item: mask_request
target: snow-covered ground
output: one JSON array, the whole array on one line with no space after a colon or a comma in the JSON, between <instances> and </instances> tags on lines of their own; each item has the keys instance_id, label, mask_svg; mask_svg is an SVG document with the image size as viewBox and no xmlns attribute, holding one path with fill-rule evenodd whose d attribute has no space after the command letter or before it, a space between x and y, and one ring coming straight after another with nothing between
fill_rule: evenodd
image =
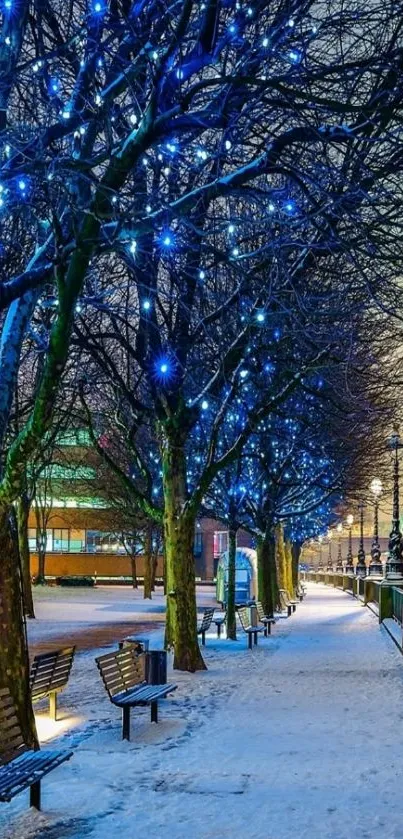
<instances>
[{"instance_id":1,"label":"snow-covered ground","mask_svg":"<svg viewBox=\"0 0 403 839\"><path fill-rule=\"evenodd\" d=\"M38 732L47 745L74 749L73 759L43 779L43 813L27 810L27 793L23 793L10 804L0 804L0 835L9 839L131 839L145 836L149 839L300 839L403 839L402 761L403 747L403 663L400 653L370 611L342 592L312 584L307 598L291 619L278 622L271 638L265 639L250 653L243 633L236 644L208 636L205 655L209 670L195 675L169 674L179 685L177 692L160 704L160 724L149 723L149 708L132 711L132 742L121 742L120 712L109 703L94 663L95 651L78 654L68 689L60 698L60 723L49 722L45 713L38 714ZM153 647L161 644L161 632L153 634Z\"/></svg>"}]
</instances>

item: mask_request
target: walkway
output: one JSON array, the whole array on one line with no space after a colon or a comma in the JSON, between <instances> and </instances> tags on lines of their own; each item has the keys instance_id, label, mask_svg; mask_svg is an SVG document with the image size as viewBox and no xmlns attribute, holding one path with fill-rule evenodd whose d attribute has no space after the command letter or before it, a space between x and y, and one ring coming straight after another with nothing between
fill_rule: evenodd
<instances>
[{"instance_id":1,"label":"walkway","mask_svg":"<svg viewBox=\"0 0 403 839\"><path fill-rule=\"evenodd\" d=\"M63 747L73 744L74 758L46 779L43 786L44 816L34 816L26 810L26 795L7 807L12 820L6 828L5 805L0 805L0 836L22 839L69 839L146 836L150 839L304 839L402 839L403 835L403 659L372 613L340 591L312 583L308 596L291 619L279 622L274 635L249 654L243 634L235 645L208 637L206 651L209 672L193 676L180 674L177 694L161 707L160 726L150 726L147 713L134 721L131 744L120 743L120 720L102 690L88 652L79 657L71 690L59 701L67 719L81 701L82 720L56 742Z\"/></svg>"}]
</instances>

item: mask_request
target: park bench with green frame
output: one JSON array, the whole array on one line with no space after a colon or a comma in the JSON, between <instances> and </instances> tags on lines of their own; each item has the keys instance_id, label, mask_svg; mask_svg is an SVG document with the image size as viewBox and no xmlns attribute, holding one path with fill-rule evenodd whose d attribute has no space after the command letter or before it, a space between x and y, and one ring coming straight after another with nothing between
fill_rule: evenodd
<instances>
[{"instance_id":1,"label":"park bench with green frame","mask_svg":"<svg viewBox=\"0 0 403 839\"><path fill-rule=\"evenodd\" d=\"M262 624L261 626L257 625L255 626L251 625L250 616L250 611L248 607L240 607L237 611L241 625L243 631L247 634L248 638L248 648L252 650L252 637L256 646L258 642L258 633L263 631L264 633L265 628Z\"/></svg>"},{"instance_id":2,"label":"park bench with green frame","mask_svg":"<svg viewBox=\"0 0 403 839\"><path fill-rule=\"evenodd\" d=\"M57 714L57 694L67 685L73 662L76 646L72 646L67 648L41 654L35 656L31 664L30 679L30 688L32 701L36 702L44 698L49 696L49 714L52 719L56 720Z\"/></svg>"},{"instance_id":3,"label":"park bench with green frame","mask_svg":"<svg viewBox=\"0 0 403 839\"><path fill-rule=\"evenodd\" d=\"M153 685L149 684L144 678L144 654L137 654L134 648L128 645L118 652L109 653L95 659L106 689L112 703L122 709L122 739L130 740L130 708L137 706L151 705L151 721L158 723L158 701L178 688L175 684Z\"/></svg>"},{"instance_id":4,"label":"park bench with green frame","mask_svg":"<svg viewBox=\"0 0 403 839\"><path fill-rule=\"evenodd\" d=\"M73 752L48 750L34 750L25 744L22 732L18 721L14 703L8 688L4 687L0 689L0 801L5 802L11 801L13 797L29 787L30 791L30 806L40 809L41 801L41 779L53 769L71 758Z\"/></svg>"}]
</instances>

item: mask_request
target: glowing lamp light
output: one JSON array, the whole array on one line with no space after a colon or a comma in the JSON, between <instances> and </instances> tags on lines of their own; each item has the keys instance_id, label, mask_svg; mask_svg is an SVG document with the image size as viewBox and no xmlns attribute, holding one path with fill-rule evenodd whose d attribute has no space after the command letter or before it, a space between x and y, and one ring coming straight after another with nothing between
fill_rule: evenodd
<instances>
[{"instance_id":1,"label":"glowing lamp light","mask_svg":"<svg viewBox=\"0 0 403 839\"><path fill-rule=\"evenodd\" d=\"M205 272L204 270L200 270L199 274L199 278L200 280L204 280L206 275L205 276Z\"/></svg>"},{"instance_id":2,"label":"glowing lamp light","mask_svg":"<svg viewBox=\"0 0 403 839\"><path fill-rule=\"evenodd\" d=\"M162 362L164 363L161 363L159 368L161 373L164 375L166 375L167 374L169 370L169 366L167 362Z\"/></svg>"},{"instance_id":3,"label":"glowing lamp light","mask_svg":"<svg viewBox=\"0 0 403 839\"><path fill-rule=\"evenodd\" d=\"M264 37L262 41L262 46L265 48L267 48L269 44L269 39L268 37Z\"/></svg>"},{"instance_id":4,"label":"glowing lamp light","mask_svg":"<svg viewBox=\"0 0 403 839\"><path fill-rule=\"evenodd\" d=\"M144 300L142 304L142 306L143 310L148 311L150 310L151 306L151 302L148 300Z\"/></svg>"},{"instance_id":5,"label":"glowing lamp light","mask_svg":"<svg viewBox=\"0 0 403 839\"><path fill-rule=\"evenodd\" d=\"M265 319L265 314L262 312L258 312L256 318L256 319L259 323L263 323Z\"/></svg>"},{"instance_id":6,"label":"glowing lamp light","mask_svg":"<svg viewBox=\"0 0 403 839\"><path fill-rule=\"evenodd\" d=\"M373 494L375 497L379 497L382 493L383 486L381 480L378 478L374 478L371 483L370 485L370 489Z\"/></svg>"},{"instance_id":7,"label":"glowing lamp light","mask_svg":"<svg viewBox=\"0 0 403 839\"><path fill-rule=\"evenodd\" d=\"M201 404L201 407L203 411L207 410L209 406L209 404L207 400L203 400Z\"/></svg>"},{"instance_id":8,"label":"glowing lamp light","mask_svg":"<svg viewBox=\"0 0 403 839\"><path fill-rule=\"evenodd\" d=\"M244 379L247 377L248 373L249 372L245 369L242 369L240 372L240 376L243 380Z\"/></svg>"},{"instance_id":9,"label":"glowing lamp light","mask_svg":"<svg viewBox=\"0 0 403 839\"><path fill-rule=\"evenodd\" d=\"M354 520L354 516L352 514L348 514L346 518L347 525L350 527L353 525Z\"/></svg>"}]
</instances>

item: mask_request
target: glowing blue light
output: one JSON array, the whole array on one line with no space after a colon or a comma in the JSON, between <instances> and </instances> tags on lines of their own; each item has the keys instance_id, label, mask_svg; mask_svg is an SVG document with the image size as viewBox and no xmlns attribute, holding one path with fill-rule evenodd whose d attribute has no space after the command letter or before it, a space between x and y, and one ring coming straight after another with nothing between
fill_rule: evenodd
<instances>
[{"instance_id":1,"label":"glowing blue light","mask_svg":"<svg viewBox=\"0 0 403 839\"><path fill-rule=\"evenodd\" d=\"M265 314L262 312L258 312L256 318L259 323L263 323L265 319Z\"/></svg>"},{"instance_id":2,"label":"glowing blue light","mask_svg":"<svg viewBox=\"0 0 403 839\"><path fill-rule=\"evenodd\" d=\"M243 368L240 372L240 376L243 380L244 379L246 378L248 374L248 370L244 369Z\"/></svg>"},{"instance_id":3,"label":"glowing blue light","mask_svg":"<svg viewBox=\"0 0 403 839\"><path fill-rule=\"evenodd\" d=\"M262 46L265 48L267 48L269 45L269 39L268 37L264 37L262 42Z\"/></svg>"},{"instance_id":4,"label":"glowing blue light","mask_svg":"<svg viewBox=\"0 0 403 839\"><path fill-rule=\"evenodd\" d=\"M236 34L237 30L237 28L235 24L233 23L231 24L230 24L228 28L230 33L232 34Z\"/></svg>"},{"instance_id":5,"label":"glowing blue light","mask_svg":"<svg viewBox=\"0 0 403 839\"><path fill-rule=\"evenodd\" d=\"M171 248L174 243L174 239L171 233L170 232L166 232L162 234L161 241L164 247Z\"/></svg>"},{"instance_id":6,"label":"glowing blue light","mask_svg":"<svg viewBox=\"0 0 403 839\"><path fill-rule=\"evenodd\" d=\"M209 406L209 404L207 400L203 400L201 404L201 405L202 410L207 410Z\"/></svg>"},{"instance_id":7,"label":"glowing blue light","mask_svg":"<svg viewBox=\"0 0 403 839\"><path fill-rule=\"evenodd\" d=\"M228 232L230 235L234 233L235 231L235 226L232 224L231 223L228 227Z\"/></svg>"},{"instance_id":8,"label":"glowing blue light","mask_svg":"<svg viewBox=\"0 0 403 839\"><path fill-rule=\"evenodd\" d=\"M149 311L151 307L151 302L148 300L144 300L142 306L142 307L145 311Z\"/></svg>"},{"instance_id":9,"label":"glowing blue light","mask_svg":"<svg viewBox=\"0 0 403 839\"><path fill-rule=\"evenodd\" d=\"M199 274L199 278L200 280L204 280L206 275L205 276L205 272L204 270L200 270Z\"/></svg>"},{"instance_id":10,"label":"glowing blue light","mask_svg":"<svg viewBox=\"0 0 403 839\"><path fill-rule=\"evenodd\" d=\"M5 9L9 10L11 9L13 4L12 1L13 0L5 0L4 5Z\"/></svg>"},{"instance_id":11,"label":"glowing blue light","mask_svg":"<svg viewBox=\"0 0 403 839\"><path fill-rule=\"evenodd\" d=\"M165 362L160 365L160 372L164 375L168 373L169 369L169 365Z\"/></svg>"},{"instance_id":12,"label":"glowing blue light","mask_svg":"<svg viewBox=\"0 0 403 839\"><path fill-rule=\"evenodd\" d=\"M25 180L21 179L18 183L18 187L21 192L25 192L27 188L27 184Z\"/></svg>"},{"instance_id":13,"label":"glowing blue light","mask_svg":"<svg viewBox=\"0 0 403 839\"><path fill-rule=\"evenodd\" d=\"M271 201L268 205L268 210L271 214L272 213L275 211L275 206Z\"/></svg>"},{"instance_id":14,"label":"glowing blue light","mask_svg":"<svg viewBox=\"0 0 403 839\"><path fill-rule=\"evenodd\" d=\"M294 50L290 50L288 54L289 59L292 63L296 64L300 63L302 57L300 53L298 51Z\"/></svg>"},{"instance_id":15,"label":"glowing blue light","mask_svg":"<svg viewBox=\"0 0 403 839\"><path fill-rule=\"evenodd\" d=\"M49 89L48 87L49 92L51 95L55 95L59 92L60 88L60 83L58 79L56 78L51 78L49 84Z\"/></svg>"},{"instance_id":16,"label":"glowing blue light","mask_svg":"<svg viewBox=\"0 0 403 839\"><path fill-rule=\"evenodd\" d=\"M93 3L93 10L96 14L100 14L105 12L106 11L105 4L102 0L95 0L97 1Z\"/></svg>"},{"instance_id":17,"label":"glowing blue light","mask_svg":"<svg viewBox=\"0 0 403 839\"><path fill-rule=\"evenodd\" d=\"M285 203L284 208L287 213L291 214L295 212L295 202L291 200L290 200Z\"/></svg>"},{"instance_id":18,"label":"glowing blue light","mask_svg":"<svg viewBox=\"0 0 403 839\"><path fill-rule=\"evenodd\" d=\"M230 150L232 146L232 144L230 140L226 140L225 142L225 146L226 150Z\"/></svg>"}]
</instances>

